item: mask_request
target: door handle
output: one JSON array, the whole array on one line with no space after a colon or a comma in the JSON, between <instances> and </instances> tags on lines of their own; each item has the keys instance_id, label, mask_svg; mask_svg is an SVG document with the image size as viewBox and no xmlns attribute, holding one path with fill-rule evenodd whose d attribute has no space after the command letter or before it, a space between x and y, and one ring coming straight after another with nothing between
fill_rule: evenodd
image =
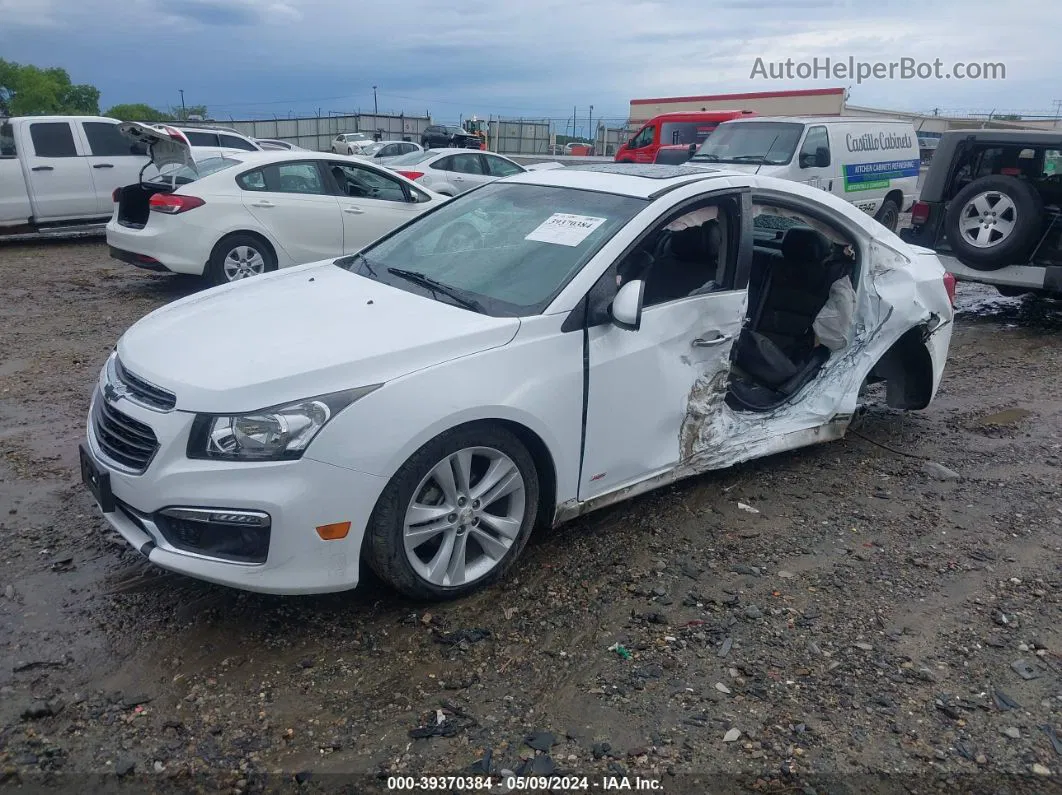
<instances>
[{"instance_id":1,"label":"door handle","mask_svg":"<svg viewBox=\"0 0 1062 795\"><path fill-rule=\"evenodd\" d=\"M275 207L275 204L269 201L261 200L262 201L252 202L250 206L261 208L270 208Z\"/></svg>"},{"instance_id":2,"label":"door handle","mask_svg":"<svg viewBox=\"0 0 1062 795\"><path fill-rule=\"evenodd\" d=\"M34 166L31 170L35 172L44 171L52 171L55 169L50 166Z\"/></svg>"},{"instance_id":3,"label":"door handle","mask_svg":"<svg viewBox=\"0 0 1062 795\"><path fill-rule=\"evenodd\" d=\"M719 345L731 340L734 335L719 335L717 331L717 336L709 338L699 337L695 339L691 343L693 347L709 347Z\"/></svg>"},{"instance_id":4,"label":"door handle","mask_svg":"<svg viewBox=\"0 0 1062 795\"><path fill-rule=\"evenodd\" d=\"M364 214L364 210L358 207L352 206L347 206L343 208L343 212L350 214Z\"/></svg>"},{"instance_id":5,"label":"door handle","mask_svg":"<svg viewBox=\"0 0 1062 795\"><path fill-rule=\"evenodd\" d=\"M105 163L100 164L94 164L93 168L97 169L114 168L113 164Z\"/></svg>"}]
</instances>

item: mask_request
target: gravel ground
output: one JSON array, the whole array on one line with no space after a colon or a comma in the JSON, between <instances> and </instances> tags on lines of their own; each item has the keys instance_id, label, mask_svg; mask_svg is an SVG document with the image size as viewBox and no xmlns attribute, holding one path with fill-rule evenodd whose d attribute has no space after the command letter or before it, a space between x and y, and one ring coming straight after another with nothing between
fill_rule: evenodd
<instances>
[{"instance_id":1,"label":"gravel ground","mask_svg":"<svg viewBox=\"0 0 1062 795\"><path fill-rule=\"evenodd\" d=\"M388 775L453 775L478 771L577 774L595 791L622 775L654 783L665 792L1059 792L1062 770L1062 311L1051 302L998 299L989 289L965 286L945 381L932 408L905 416L874 405L846 440L714 473L595 514L534 538L507 581L470 599L440 606L409 603L368 579L355 593L299 598L267 597L217 587L156 570L107 529L78 481L76 448L95 376L119 333L150 309L200 288L194 280L143 273L110 261L100 240L0 245L0 728L0 786L159 792L388 791Z\"/></svg>"}]
</instances>

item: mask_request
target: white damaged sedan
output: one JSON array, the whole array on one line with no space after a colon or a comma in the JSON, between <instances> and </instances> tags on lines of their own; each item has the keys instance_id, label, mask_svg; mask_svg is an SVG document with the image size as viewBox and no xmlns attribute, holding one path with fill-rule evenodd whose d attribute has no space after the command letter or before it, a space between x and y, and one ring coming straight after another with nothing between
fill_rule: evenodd
<instances>
[{"instance_id":1,"label":"white damaged sedan","mask_svg":"<svg viewBox=\"0 0 1062 795\"><path fill-rule=\"evenodd\" d=\"M954 282L931 252L912 247L842 199L796 183L693 166L641 166L608 164L525 173L492 183L431 210L354 255L297 267L193 295L151 313L125 332L99 376L81 452L82 476L112 527L157 565L201 579L256 591L292 594L343 590L356 587L362 560L399 591L416 598L443 599L463 595L500 577L517 558L535 526L554 524L697 473L844 436L867 383L885 382L888 403L908 411L928 407L941 380L952 330Z\"/></svg>"}]
</instances>

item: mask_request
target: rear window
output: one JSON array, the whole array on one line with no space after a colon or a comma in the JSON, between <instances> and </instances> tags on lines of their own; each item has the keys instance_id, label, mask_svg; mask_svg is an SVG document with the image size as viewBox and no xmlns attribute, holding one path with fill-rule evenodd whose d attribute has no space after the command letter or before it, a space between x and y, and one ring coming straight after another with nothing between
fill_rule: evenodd
<instances>
[{"instance_id":1,"label":"rear window","mask_svg":"<svg viewBox=\"0 0 1062 795\"><path fill-rule=\"evenodd\" d=\"M233 158L219 157L213 157L197 161L195 170L187 166L181 166L166 168L156 177L149 180L153 182L164 182L170 185L185 185L238 164L242 161Z\"/></svg>"},{"instance_id":2,"label":"rear window","mask_svg":"<svg viewBox=\"0 0 1062 795\"><path fill-rule=\"evenodd\" d=\"M222 147L248 151L257 151L256 147L248 141L236 136L222 134L220 137Z\"/></svg>"},{"instance_id":3,"label":"rear window","mask_svg":"<svg viewBox=\"0 0 1062 795\"><path fill-rule=\"evenodd\" d=\"M418 150L396 157L388 162L388 167L414 165L438 154L425 150Z\"/></svg>"},{"instance_id":4,"label":"rear window","mask_svg":"<svg viewBox=\"0 0 1062 795\"><path fill-rule=\"evenodd\" d=\"M183 132L192 146L200 146L217 147L219 144L218 136L216 133L197 131L183 130Z\"/></svg>"}]
</instances>

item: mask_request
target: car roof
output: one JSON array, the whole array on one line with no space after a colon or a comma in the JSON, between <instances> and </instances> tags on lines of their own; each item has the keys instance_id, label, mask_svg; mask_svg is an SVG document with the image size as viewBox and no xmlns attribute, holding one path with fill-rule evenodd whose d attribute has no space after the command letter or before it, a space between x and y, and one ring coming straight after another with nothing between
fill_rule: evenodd
<instances>
[{"instance_id":1,"label":"car roof","mask_svg":"<svg viewBox=\"0 0 1062 795\"><path fill-rule=\"evenodd\" d=\"M749 175L699 165L685 164L673 165L605 163L568 166L564 168L528 171L506 178L506 181L555 187L571 187L648 199L666 189L692 181Z\"/></svg>"},{"instance_id":2,"label":"car roof","mask_svg":"<svg viewBox=\"0 0 1062 795\"><path fill-rule=\"evenodd\" d=\"M729 120L725 124L763 122L784 122L804 124L847 124L858 123L881 124L901 124L910 125L912 122L901 119L858 116L752 116Z\"/></svg>"},{"instance_id":3,"label":"car roof","mask_svg":"<svg viewBox=\"0 0 1062 795\"><path fill-rule=\"evenodd\" d=\"M1048 143L1062 141L1062 130L1014 129L958 129L946 131L943 136L951 139L969 137L982 140L994 140L1019 142L1023 140L1038 143Z\"/></svg>"}]
</instances>

